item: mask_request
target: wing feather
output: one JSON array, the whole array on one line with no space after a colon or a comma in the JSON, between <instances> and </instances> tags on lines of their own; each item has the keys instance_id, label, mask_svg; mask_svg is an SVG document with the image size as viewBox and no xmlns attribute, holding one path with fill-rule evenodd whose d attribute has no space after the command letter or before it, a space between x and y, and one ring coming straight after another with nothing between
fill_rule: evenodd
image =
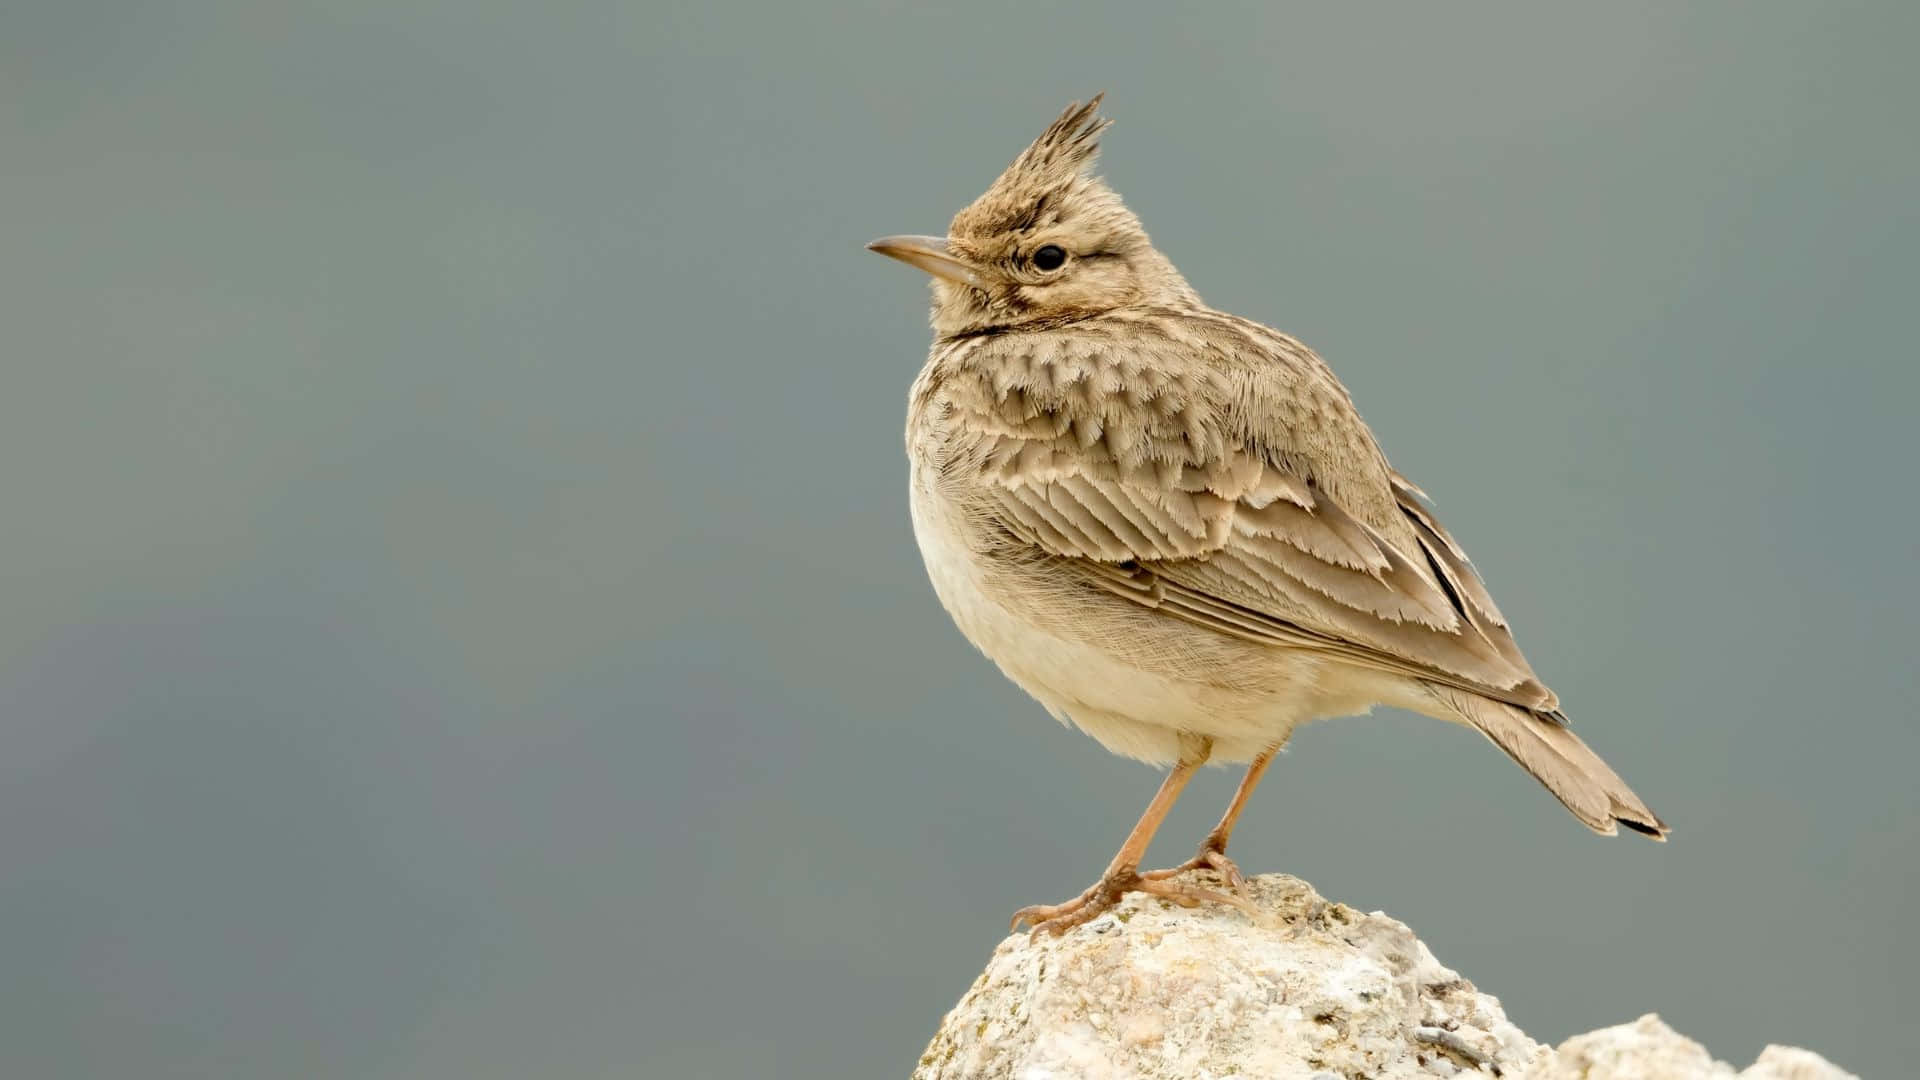
<instances>
[{"instance_id":1,"label":"wing feather","mask_svg":"<svg viewBox=\"0 0 1920 1080\"><path fill-rule=\"evenodd\" d=\"M1411 545L1348 513L1328 492L1241 451L1223 463L1186 463L1176 486L1162 483L1163 470L1119 468L1097 440L1064 455L1055 443L1043 454L997 452L983 474L1003 521L1030 542L1088 572L1098 586L1199 626L1266 644L1316 651L1362 667L1436 682L1532 709L1551 710L1558 702L1533 674L1471 565L1407 484L1394 487Z\"/></svg>"},{"instance_id":2,"label":"wing feather","mask_svg":"<svg viewBox=\"0 0 1920 1080\"><path fill-rule=\"evenodd\" d=\"M1464 552L1428 510L1418 489L1392 470L1332 374L1303 346L1268 329L1213 313L1182 312L1179 317L1115 316L1106 325L1078 327L1078 337L1001 339L992 348L1023 350L1006 358L984 346L955 346L953 366L935 366L916 388L916 408L937 396L954 420L944 431L971 433L940 466L1013 537L1054 557L1089 583L1196 626L1277 647L1308 650L1354 665L1467 691L1548 715L1558 707L1553 694L1536 678ZM1192 358L1178 367L1160 360L1177 350Z\"/></svg>"}]
</instances>

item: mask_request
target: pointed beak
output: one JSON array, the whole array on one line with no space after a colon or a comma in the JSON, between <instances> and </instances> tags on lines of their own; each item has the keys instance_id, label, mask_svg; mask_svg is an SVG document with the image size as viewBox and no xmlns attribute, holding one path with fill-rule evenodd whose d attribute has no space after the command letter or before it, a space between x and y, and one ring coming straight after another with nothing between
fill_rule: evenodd
<instances>
[{"instance_id":1,"label":"pointed beak","mask_svg":"<svg viewBox=\"0 0 1920 1080\"><path fill-rule=\"evenodd\" d=\"M909 264L937 277L974 288L985 288L984 276L976 267L952 253L946 238L927 236L899 235L880 238L867 244L868 249Z\"/></svg>"}]
</instances>

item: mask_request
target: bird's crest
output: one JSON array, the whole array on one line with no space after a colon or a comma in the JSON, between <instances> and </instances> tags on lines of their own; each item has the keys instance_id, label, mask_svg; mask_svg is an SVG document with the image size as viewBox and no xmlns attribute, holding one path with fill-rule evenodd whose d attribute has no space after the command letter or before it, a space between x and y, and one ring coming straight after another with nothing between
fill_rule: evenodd
<instances>
[{"instance_id":1,"label":"bird's crest","mask_svg":"<svg viewBox=\"0 0 1920 1080\"><path fill-rule=\"evenodd\" d=\"M1030 177L1040 180L1069 177L1085 170L1098 155L1098 136L1113 122L1098 115L1098 109L1105 93L1097 93L1087 103L1072 102L1015 161L1007 172L1008 176Z\"/></svg>"},{"instance_id":2,"label":"bird's crest","mask_svg":"<svg viewBox=\"0 0 1920 1080\"><path fill-rule=\"evenodd\" d=\"M1071 201L1118 204L1118 198L1090 171L1098 152L1098 137L1112 122L1097 114L1104 94L1097 94L1085 103L1073 102L1008 167L988 190L955 217L950 230L953 236L984 236L1032 228L1063 219Z\"/></svg>"}]
</instances>

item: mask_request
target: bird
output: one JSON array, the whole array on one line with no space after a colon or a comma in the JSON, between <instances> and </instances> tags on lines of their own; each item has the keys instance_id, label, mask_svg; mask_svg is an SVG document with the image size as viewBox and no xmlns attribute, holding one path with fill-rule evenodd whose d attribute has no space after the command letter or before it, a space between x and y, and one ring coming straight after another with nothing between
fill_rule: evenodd
<instances>
[{"instance_id":1,"label":"bird","mask_svg":"<svg viewBox=\"0 0 1920 1080\"><path fill-rule=\"evenodd\" d=\"M1317 353L1287 334L1206 305L1095 168L1104 119L1098 96L1068 106L940 236L886 236L866 246L931 275L933 344L909 394L906 434L913 532L936 596L968 640L1052 714L1117 753L1169 769L1163 783L1096 883L1066 902L1021 907L1012 923L1057 936L1140 892L1190 907L1211 901L1253 912L1227 844L1250 796L1297 726L1389 705L1474 728L1531 774L1590 830L1613 836L1620 827L1663 841L1670 829L1571 728L1557 697L1534 673L1469 557L1439 521L1426 494L1392 466L1343 385ZM1247 765L1230 805L1189 861L1161 871L1139 869L1150 840L1196 769L1207 763Z\"/></svg>"}]
</instances>

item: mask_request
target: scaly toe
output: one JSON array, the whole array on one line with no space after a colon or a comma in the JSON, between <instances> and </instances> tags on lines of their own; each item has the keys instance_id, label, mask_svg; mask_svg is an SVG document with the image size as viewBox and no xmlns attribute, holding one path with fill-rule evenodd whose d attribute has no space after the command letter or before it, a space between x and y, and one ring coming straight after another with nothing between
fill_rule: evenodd
<instances>
[{"instance_id":1,"label":"scaly toe","mask_svg":"<svg viewBox=\"0 0 1920 1080\"><path fill-rule=\"evenodd\" d=\"M1245 896L1246 880L1235 862L1220 851L1208 851L1204 857L1208 865L1219 873L1228 889L1236 895Z\"/></svg>"},{"instance_id":2,"label":"scaly toe","mask_svg":"<svg viewBox=\"0 0 1920 1080\"><path fill-rule=\"evenodd\" d=\"M1242 896L1222 892L1171 880L1143 877L1136 890L1188 907L1194 907L1203 902L1218 903L1238 909L1256 924L1264 925L1268 919L1256 906Z\"/></svg>"},{"instance_id":3,"label":"scaly toe","mask_svg":"<svg viewBox=\"0 0 1920 1080\"><path fill-rule=\"evenodd\" d=\"M1017 930L1023 922L1032 924L1036 935L1040 927L1050 925L1057 920L1070 916L1088 904L1091 894L1091 890L1074 900L1055 905L1032 905L1019 909L1014 913L1010 922L1009 931Z\"/></svg>"},{"instance_id":4,"label":"scaly toe","mask_svg":"<svg viewBox=\"0 0 1920 1080\"><path fill-rule=\"evenodd\" d=\"M1211 870L1217 873L1228 890L1237 895L1244 895L1246 882L1236 863L1221 851L1206 849L1178 866L1147 872L1142 875L1143 879L1156 881L1165 880L1193 870Z\"/></svg>"},{"instance_id":5,"label":"scaly toe","mask_svg":"<svg viewBox=\"0 0 1920 1080\"><path fill-rule=\"evenodd\" d=\"M1239 892L1245 883L1236 866L1221 853L1197 855L1190 865L1143 874L1131 870L1109 875L1074 899L1057 905L1033 905L1015 912L1010 929L1017 929L1023 923L1031 924L1030 940L1036 940L1044 933L1056 937L1114 908L1128 892L1139 892L1191 908L1210 901L1239 909L1257 924L1263 924L1266 916ZM1169 879L1174 875L1195 868L1212 869L1220 875L1231 891L1223 892Z\"/></svg>"},{"instance_id":6,"label":"scaly toe","mask_svg":"<svg viewBox=\"0 0 1920 1080\"><path fill-rule=\"evenodd\" d=\"M1043 932L1056 937L1091 920L1114 907L1127 892L1142 888L1141 879L1137 872L1128 871L1109 875L1074 899L1058 905L1036 905L1023 908L1014 914L1011 929L1017 929L1022 922L1032 923L1030 940L1038 939Z\"/></svg>"}]
</instances>

